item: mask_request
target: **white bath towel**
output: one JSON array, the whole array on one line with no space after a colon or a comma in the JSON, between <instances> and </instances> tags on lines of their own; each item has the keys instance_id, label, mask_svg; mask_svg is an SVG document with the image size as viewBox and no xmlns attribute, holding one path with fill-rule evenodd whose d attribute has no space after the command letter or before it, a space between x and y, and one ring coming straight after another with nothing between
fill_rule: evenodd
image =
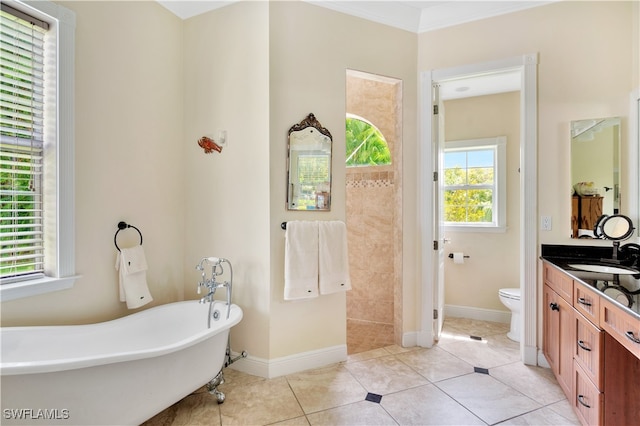
<instances>
[{"instance_id":1,"label":"white bath towel","mask_svg":"<svg viewBox=\"0 0 640 426\"><path fill-rule=\"evenodd\" d=\"M318 297L318 223L310 221L288 221L285 236L285 271L284 300L294 300Z\"/></svg>"},{"instance_id":2,"label":"white bath towel","mask_svg":"<svg viewBox=\"0 0 640 426\"><path fill-rule=\"evenodd\" d=\"M139 245L131 248L123 248L118 252L115 266L119 273L119 294L121 302L126 302L128 308L133 309L138 308L152 301L153 299L149 291L146 279L147 264L143 248Z\"/></svg>"},{"instance_id":3,"label":"white bath towel","mask_svg":"<svg viewBox=\"0 0 640 426\"><path fill-rule=\"evenodd\" d=\"M351 284L349 272L349 267L346 224L340 221L324 221L319 223L319 288L321 294L329 294L341 291L351 290Z\"/></svg>"}]
</instances>

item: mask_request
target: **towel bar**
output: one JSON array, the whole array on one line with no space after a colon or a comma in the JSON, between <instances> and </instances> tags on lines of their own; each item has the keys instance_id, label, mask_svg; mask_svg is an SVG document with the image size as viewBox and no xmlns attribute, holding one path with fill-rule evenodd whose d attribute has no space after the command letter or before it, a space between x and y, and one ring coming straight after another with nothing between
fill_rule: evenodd
<instances>
[{"instance_id":1,"label":"towel bar","mask_svg":"<svg viewBox=\"0 0 640 426\"><path fill-rule=\"evenodd\" d=\"M140 237L140 244L141 246L143 242L143 238L141 232L138 228L123 221L122 221L118 223L118 229L115 234L114 237L114 244L118 251L121 251L117 244L117 236L120 231L125 229L128 228L132 228L136 230L139 233Z\"/></svg>"}]
</instances>

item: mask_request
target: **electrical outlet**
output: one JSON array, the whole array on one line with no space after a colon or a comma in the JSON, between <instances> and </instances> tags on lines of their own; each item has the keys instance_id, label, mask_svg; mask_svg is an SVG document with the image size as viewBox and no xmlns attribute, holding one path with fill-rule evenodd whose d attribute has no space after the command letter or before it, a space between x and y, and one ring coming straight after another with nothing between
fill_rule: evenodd
<instances>
[{"instance_id":1,"label":"electrical outlet","mask_svg":"<svg viewBox=\"0 0 640 426\"><path fill-rule=\"evenodd\" d=\"M550 231L552 228L552 220L551 216L541 216L540 221L540 229L544 231Z\"/></svg>"}]
</instances>

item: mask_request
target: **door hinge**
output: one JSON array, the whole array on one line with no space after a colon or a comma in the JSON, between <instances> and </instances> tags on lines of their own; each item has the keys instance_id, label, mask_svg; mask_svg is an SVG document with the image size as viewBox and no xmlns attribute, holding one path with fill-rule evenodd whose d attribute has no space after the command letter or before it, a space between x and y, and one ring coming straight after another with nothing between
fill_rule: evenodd
<instances>
[{"instance_id":1,"label":"door hinge","mask_svg":"<svg viewBox=\"0 0 640 426\"><path fill-rule=\"evenodd\" d=\"M434 106L433 104L433 113L434 115L438 115L439 111L439 107L436 103Z\"/></svg>"},{"instance_id":2,"label":"door hinge","mask_svg":"<svg viewBox=\"0 0 640 426\"><path fill-rule=\"evenodd\" d=\"M435 309L433 311L433 317L434 321L436 319L438 319L438 311L439 310Z\"/></svg>"},{"instance_id":3,"label":"door hinge","mask_svg":"<svg viewBox=\"0 0 640 426\"><path fill-rule=\"evenodd\" d=\"M434 240L433 243L433 250L437 250L439 249L439 245L437 240Z\"/></svg>"},{"instance_id":4,"label":"door hinge","mask_svg":"<svg viewBox=\"0 0 640 426\"><path fill-rule=\"evenodd\" d=\"M433 180L434 182L438 182L438 171L434 171L433 174Z\"/></svg>"}]
</instances>

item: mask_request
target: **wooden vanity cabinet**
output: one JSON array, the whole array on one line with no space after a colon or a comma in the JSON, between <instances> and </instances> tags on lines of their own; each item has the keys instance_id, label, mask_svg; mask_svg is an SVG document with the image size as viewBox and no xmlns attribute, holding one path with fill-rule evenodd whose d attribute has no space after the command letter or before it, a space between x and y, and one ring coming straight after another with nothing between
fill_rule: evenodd
<instances>
[{"instance_id":1,"label":"wooden vanity cabinet","mask_svg":"<svg viewBox=\"0 0 640 426\"><path fill-rule=\"evenodd\" d=\"M543 297L543 353L579 419L585 425L625 425L638 424L640 417L640 319L626 311L591 287L572 277L560 269L545 261L543 265L544 282Z\"/></svg>"}]
</instances>

